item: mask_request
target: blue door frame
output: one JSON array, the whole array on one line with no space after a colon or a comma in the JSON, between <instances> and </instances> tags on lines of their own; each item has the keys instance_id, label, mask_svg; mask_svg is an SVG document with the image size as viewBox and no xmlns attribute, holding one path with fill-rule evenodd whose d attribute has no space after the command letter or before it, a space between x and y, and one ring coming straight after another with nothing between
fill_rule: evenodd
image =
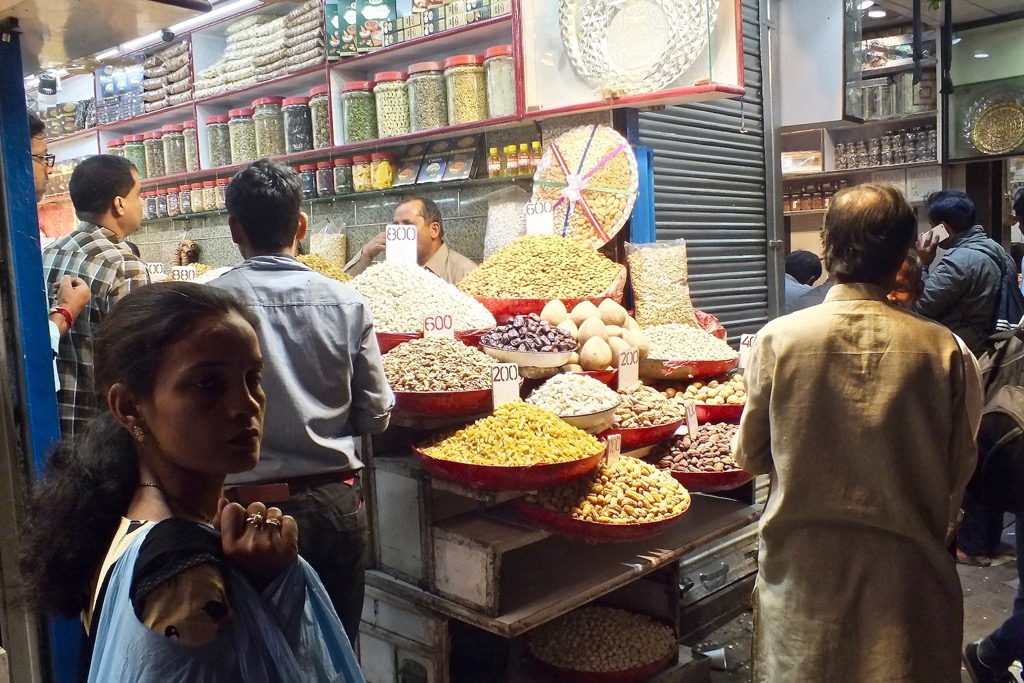
<instances>
[{"instance_id":1,"label":"blue door frame","mask_svg":"<svg viewBox=\"0 0 1024 683\"><path fill-rule=\"evenodd\" d=\"M22 428L22 443L31 462L33 478L42 471L47 453L60 438L47 316L49 301L44 284L32 164L28 143L29 135L19 33L9 26L0 30L0 187L0 225L3 229L1 256L6 304L12 307L13 329L5 331L12 343L11 355L19 367L15 368L16 404ZM49 664L56 683L72 683L77 675L77 663L81 640L81 625L76 620L51 620L47 629L50 639L49 653L42 653L42 659Z\"/></svg>"}]
</instances>

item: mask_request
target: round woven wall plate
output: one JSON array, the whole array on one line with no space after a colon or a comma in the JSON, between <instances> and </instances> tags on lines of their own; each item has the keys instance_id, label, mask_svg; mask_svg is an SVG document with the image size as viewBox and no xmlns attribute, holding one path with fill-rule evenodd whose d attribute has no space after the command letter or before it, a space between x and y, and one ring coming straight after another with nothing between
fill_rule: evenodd
<instances>
[{"instance_id":1,"label":"round woven wall plate","mask_svg":"<svg viewBox=\"0 0 1024 683\"><path fill-rule=\"evenodd\" d=\"M971 143L982 153L995 155L1009 153L1024 144L1024 107L1018 103L1005 101L991 104L979 113L971 130Z\"/></svg>"}]
</instances>

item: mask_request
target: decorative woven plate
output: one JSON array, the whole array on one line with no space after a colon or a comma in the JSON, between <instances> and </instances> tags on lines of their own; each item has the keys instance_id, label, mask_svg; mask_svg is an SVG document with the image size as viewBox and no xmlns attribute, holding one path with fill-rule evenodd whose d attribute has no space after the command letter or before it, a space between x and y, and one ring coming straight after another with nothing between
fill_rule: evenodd
<instances>
[{"instance_id":1,"label":"decorative woven plate","mask_svg":"<svg viewBox=\"0 0 1024 683\"><path fill-rule=\"evenodd\" d=\"M1009 153L1024 144L1024 106L1016 102L1003 101L994 103L985 108L976 118L971 133L971 142L982 153L995 155Z\"/></svg>"},{"instance_id":2,"label":"decorative woven plate","mask_svg":"<svg viewBox=\"0 0 1024 683\"><path fill-rule=\"evenodd\" d=\"M663 89L675 81L692 65L708 43L719 10L719 0L620 0L616 3L605 0L560 0L560 27L567 56L580 78L597 90L627 95L648 93Z\"/></svg>"},{"instance_id":3,"label":"decorative woven plate","mask_svg":"<svg viewBox=\"0 0 1024 683\"><path fill-rule=\"evenodd\" d=\"M535 176L532 201L547 201L553 204L554 233L597 249L612 239L628 220L637 195L639 179L635 155L629 143L613 129L602 124L575 128L557 138L546 150Z\"/></svg>"}]
</instances>

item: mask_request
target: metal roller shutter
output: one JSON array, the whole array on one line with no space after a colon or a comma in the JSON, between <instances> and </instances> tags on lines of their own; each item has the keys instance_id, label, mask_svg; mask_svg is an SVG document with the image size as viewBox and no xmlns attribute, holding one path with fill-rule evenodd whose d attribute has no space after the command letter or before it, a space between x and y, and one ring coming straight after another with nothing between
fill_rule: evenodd
<instances>
[{"instance_id":1,"label":"metal roller shutter","mask_svg":"<svg viewBox=\"0 0 1024 683\"><path fill-rule=\"evenodd\" d=\"M743 0L743 15L746 94L742 100L728 99L669 108L639 114L639 142L653 149L656 235L659 242L684 238L687 244L691 293L694 305L719 317L734 342L740 334L757 331L769 318L769 284L767 200L767 174L762 81L761 26L759 0Z\"/></svg>"}]
</instances>

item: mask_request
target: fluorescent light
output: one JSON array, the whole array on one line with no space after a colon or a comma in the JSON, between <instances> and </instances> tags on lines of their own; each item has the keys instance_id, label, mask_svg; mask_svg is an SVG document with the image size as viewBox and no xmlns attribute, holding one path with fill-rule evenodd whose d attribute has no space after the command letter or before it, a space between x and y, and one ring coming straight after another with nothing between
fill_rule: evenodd
<instances>
[{"instance_id":1,"label":"fluorescent light","mask_svg":"<svg viewBox=\"0 0 1024 683\"><path fill-rule=\"evenodd\" d=\"M118 47L115 47L97 54L95 57L96 60L101 61L117 56L119 53Z\"/></svg>"},{"instance_id":2,"label":"fluorescent light","mask_svg":"<svg viewBox=\"0 0 1024 683\"><path fill-rule=\"evenodd\" d=\"M957 36L953 36L951 43L952 45L956 45L962 41L962 38Z\"/></svg>"},{"instance_id":3,"label":"fluorescent light","mask_svg":"<svg viewBox=\"0 0 1024 683\"><path fill-rule=\"evenodd\" d=\"M865 10L873 6L876 3L872 0L864 0L858 4L858 9Z\"/></svg>"},{"instance_id":4,"label":"fluorescent light","mask_svg":"<svg viewBox=\"0 0 1024 683\"><path fill-rule=\"evenodd\" d=\"M883 9L874 9L868 11L867 14L870 18L883 18L887 16L887 12Z\"/></svg>"},{"instance_id":5,"label":"fluorescent light","mask_svg":"<svg viewBox=\"0 0 1024 683\"><path fill-rule=\"evenodd\" d=\"M978 59L982 59L990 57L989 53L983 51L979 51L974 53L974 57Z\"/></svg>"},{"instance_id":6,"label":"fluorescent light","mask_svg":"<svg viewBox=\"0 0 1024 683\"><path fill-rule=\"evenodd\" d=\"M127 42L120 45L119 49L121 53L126 54L134 52L140 49L157 43L162 40L162 32L155 32Z\"/></svg>"},{"instance_id":7,"label":"fluorescent light","mask_svg":"<svg viewBox=\"0 0 1024 683\"><path fill-rule=\"evenodd\" d=\"M194 17L169 27L170 31L176 34L179 34L214 21L218 18L230 15L261 4L259 0L234 0L236 1L220 3L209 12Z\"/></svg>"}]
</instances>

